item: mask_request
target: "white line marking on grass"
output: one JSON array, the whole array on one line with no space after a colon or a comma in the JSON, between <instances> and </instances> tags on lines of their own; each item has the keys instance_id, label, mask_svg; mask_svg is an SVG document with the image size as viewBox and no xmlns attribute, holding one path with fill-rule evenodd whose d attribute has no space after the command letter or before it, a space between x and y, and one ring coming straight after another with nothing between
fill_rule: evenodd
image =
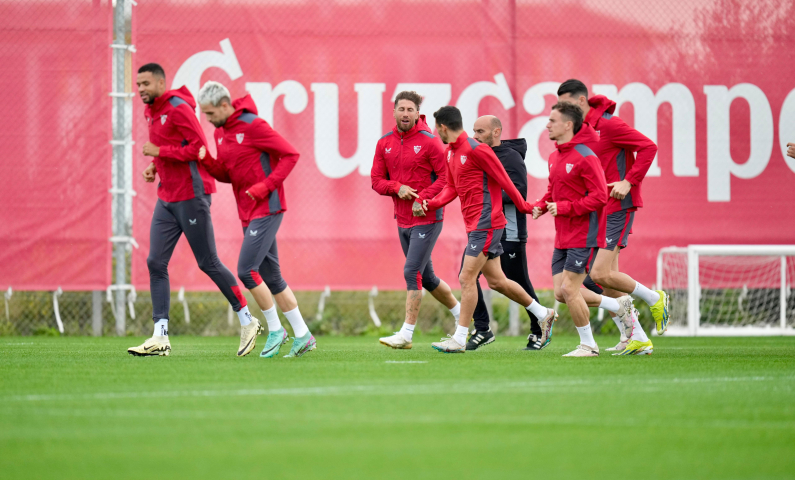
<instances>
[{"instance_id":1,"label":"white line marking on grass","mask_svg":"<svg viewBox=\"0 0 795 480\"><path fill-rule=\"evenodd\" d=\"M429 362L425 361L402 361L388 360L384 363L391 364L425 364Z\"/></svg>"},{"instance_id":2,"label":"white line marking on grass","mask_svg":"<svg viewBox=\"0 0 795 480\"><path fill-rule=\"evenodd\" d=\"M585 379L479 383L477 384L461 383L398 385L345 385L291 388L257 389L201 390L106 392L79 394L28 394L0 397L0 403L15 402L69 401L161 398L268 396L295 396L404 395L497 394L513 392L518 393L546 393L558 391L567 391L579 387L584 389L625 387L635 391L639 388L660 385L774 381L778 382L795 380L794 376L776 377L752 376L746 377L633 379L606 381L602 379Z\"/></svg>"}]
</instances>

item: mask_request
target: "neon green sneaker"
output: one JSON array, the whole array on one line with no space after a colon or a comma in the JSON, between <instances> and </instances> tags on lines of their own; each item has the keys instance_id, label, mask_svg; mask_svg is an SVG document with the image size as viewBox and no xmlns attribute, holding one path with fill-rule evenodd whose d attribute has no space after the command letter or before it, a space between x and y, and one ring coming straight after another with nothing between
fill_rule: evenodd
<instances>
[{"instance_id":1,"label":"neon green sneaker","mask_svg":"<svg viewBox=\"0 0 795 480\"><path fill-rule=\"evenodd\" d=\"M631 340L627 346L624 350L618 353L614 353L613 356L630 355L651 355L653 352L653 346L651 340L645 342L641 342L637 340Z\"/></svg>"},{"instance_id":2,"label":"neon green sneaker","mask_svg":"<svg viewBox=\"0 0 795 480\"><path fill-rule=\"evenodd\" d=\"M264 348L260 354L260 357L267 358L271 358L275 356L279 353L281 345L287 343L288 337L286 330L283 328L275 332L269 332Z\"/></svg>"},{"instance_id":3,"label":"neon green sneaker","mask_svg":"<svg viewBox=\"0 0 795 480\"><path fill-rule=\"evenodd\" d=\"M294 337L292 346L291 351L283 358L291 358L300 357L306 353L312 350L316 349L316 341L310 331L307 334L302 337L298 338Z\"/></svg>"},{"instance_id":4,"label":"neon green sneaker","mask_svg":"<svg viewBox=\"0 0 795 480\"><path fill-rule=\"evenodd\" d=\"M660 299L653 305L650 308L652 314L656 324L656 330L658 335L662 335L666 332L669 319L670 308L669 303L669 296L665 291L661 290L655 291L660 295Z\"/></svg>"}]
</instances>

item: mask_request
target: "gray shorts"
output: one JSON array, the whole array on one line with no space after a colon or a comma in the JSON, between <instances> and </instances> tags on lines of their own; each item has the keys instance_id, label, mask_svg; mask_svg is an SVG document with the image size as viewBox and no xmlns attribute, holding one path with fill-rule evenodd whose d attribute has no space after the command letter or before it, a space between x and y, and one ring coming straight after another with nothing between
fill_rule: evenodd
<instances>
[{"instance_id":1,"label":"gray shorts","mask_svg":"<svg viewBox=\"0 0 795 480\"><path fill-rule=\"evenodd\" d=\"M582 248L560 249L555 248L553 253L552 262L552 276L562 273L564 270L575 273L580 274L588 272L596 256L598 248Z\"/></svg>"},{"instance_id":2,"label":"gray shorts","mask_svg":"<svg viewBox=\"0 0 795 480\"><path fill-rule=\"evenodd\" d=\"M468 243L464 254L468 256L477 257L482 252L490 259L500 256L503 252L501 241L504 229L489 229L487 230L477 230L471 231L468 235Z\"/></svg>"},{"instance_id":3,"label":"gray shorts","mask_svg":"<svg viewBox=\"0 0 795 480\"><path fill-rule=\"evenodd\" d=\"M282 276L279 262L276 236L284 214L280 213L252 220L248 226L244 228L244 237L238 262L238 276L244 284L247 289L251 290L264 282L272 294L279 294L287 288L287 284Z\"/></svg>"},{"instance_id":4,"label":"gray shorts","mask_svg":"<svg viewBox=\"0 0 795 480\"><path fill-rule=\"evenodd\" d=\"M634 219L635 211L622 210L608 215L606 223L606 237L607 243L606 250L613 251L616 247L623 248L627 246L628 237L631 232Z\"/></svg>"},{"instance_id":5,"label":"gray shorts","mask_svg":"<svg viewBox=\"0 0 795 480\"><path fill-rule=\"evenodd\" d=\"M406 260L404 267L404 277L408 290L420 290L424 288L430 292L436 289L440 283L440 279L435 275L431 259L432 251L443 227L442 221L433 224L419 225L409 228L398 227L400 241Z\"/></svg>"}]
</instances>

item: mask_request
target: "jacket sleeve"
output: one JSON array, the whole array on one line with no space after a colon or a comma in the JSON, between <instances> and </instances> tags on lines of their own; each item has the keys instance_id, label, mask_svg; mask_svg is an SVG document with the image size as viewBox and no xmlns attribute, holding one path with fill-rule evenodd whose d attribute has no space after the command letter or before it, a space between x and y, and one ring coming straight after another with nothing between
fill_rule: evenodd
<instances>
[{"instance_id":1,"label":"jacket sleeve","mask_svg":"<svg viewBox=\"0 0 795 480\"><path fill-rule=\"evenodd\" d=\"M265 180L252 186L248 190L258 201L267 197L269 193L279 188L295 166L299 158L299 154L293 146L288 142L266 122L262 119L253 121L251 131L253 138L253 146L259 150L270 154L278 159L274 168Z\"/></svg>"},{"instance_id":2,"label":"jacket sleeve","mask_svg":"<svg viewBox=\"0 0 795 480\"><path fill-rule=\"evenodd\" d=\"M563 217L572 216L580 216L606 205L608 199L605 176L600 161L594 156L588 156L582 164L580 173L585 183L588 193L586 196L572 202L568 201L561 201L557 202L557 207L558 215Z\"/></svg>"},{"instance_id":3,"label":"jacket sleeve","mask_svg":"<svg viewBox=\"0 0 795 480\"><path fill-rule=\"evenodd\" d=\"M423 190L418 193L420 199L433 198L439 194L447 183L447 165L444 156L444 150L436 139L432 139L429 143L428 158L433 171L436 175L436 179L433 183Z\"/></svg>"},{"instance_id":4,"label":"jacket sleeve","mask_svg":"<svg viewBox=\"0 0 795 480\"><path fill-rule=\"evenodd\" d=\"M205 157L202 161L201 159L201 164L215 180L225 183L231 183L231 178L228 170L222 162L213 158L208 151Z\"/></svg>"},{"instance_id":5,"label":"jacket sleeve","mask_svg":"<svg viewBox=\"0 0 795 480\"><path fill-rule=\"evenodd\" d=\"M387 169L385 160L383 157L383 150L381 142L378 142L375 153L371 170L371 181L372 189L381 195L388 196L396 196L400 188L399 182L390 180Z\"/></svg>"},{"instance_id":6,"label":"jacket sleeve","mask_svg":"<svg viewBox=\"0 0 795 480\"><path fill-rule=\"evenodd\" d=\"M489 177L494 178L498 183L500 187L508 196L516 206L521 213L527 214L532 212L532 206L525 201L512 182L505 169L490 147L481 143L472 153L474 158Z\"/></svg>"},{"instance_id":7,"label":"jacket sleeve","mask_svg":"<svg viewBox=\"0 0 795 480\"><path fill-rule=\"evenodd\" d=\"M206 145L205 137L194 111L186 104L174 108L170 114L171 121L183 139L181 145L168 145L158 146L160 150L159 156L162 160L167 161L186 162L198 160L198 153L201 147Z\"/></svg>"},{"instance_id":8,"label":"jacket sleeve","mask_svg":"<svg viewBox=\"0 0 795 480\"><path fill-rule=\"evenodd\" d=\"M458 197L457 189L454 183L453 177L449 169L449 163L446 167L447 174L446 176L448 180L444 187L442 188L441 192L432 199L428 201L428 206L427 204L428 211L432 211L440 209L450 203ZM424 198L421 197L417 199L421 203Z\"/></svg>"},{"instance_id":9,"label":"jacket sleeve","mask_svg":"<svg viewBox=\"0 0 795 480\"><path fill-rule=\"evenodd\" d=\"M618 147L632 152L636 152L636 158L631 167L626 173L624 178L634 185L638 185L645 177L657 153L658 149L657 145L647 137L622 121L614 123L612 130L612 143Z\"/></svg>"},{"instance_id":10,"label":"jacket sleeve","mask_svg":"<svg viewBox=\"0 0 795 480\"><path fill-rule=\"evenodd\" d=\"M507 174L521 196L526 197L527 193L527 174L526 165L521 157L518 153L509 155L507 159L503 165ZM503 204L513 204L513 202L503 189L502 196Z\"/></svg>"}]
</instances>

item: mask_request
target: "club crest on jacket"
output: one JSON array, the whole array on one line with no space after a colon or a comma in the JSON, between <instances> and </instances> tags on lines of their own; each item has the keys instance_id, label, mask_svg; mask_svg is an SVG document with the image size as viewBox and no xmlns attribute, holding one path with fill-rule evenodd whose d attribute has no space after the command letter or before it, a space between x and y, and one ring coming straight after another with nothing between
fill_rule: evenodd
<instances>
[{"instance_id":1,"label":"club crest on jacket","mask_svg":"<svg viewBox=\"0 0 795 480\"><path fill-rule=\"evenodd\" d=\"M164 125L166 121L167 117L167 115L161 115L160 117L161 121L161 125Z\"/></svg>"},{"instance_id":2,"label":"club crest on jacket","mask_svg":"<svg viewBox=\"0 0 795 480\"><path fill-rule=\"evenodd\" d=\"M242 144L242 142L244 138L244 133L240 133L236 134L236 139L239 144Z\"/></svg>"},{"instance_id":3,"label":"club crest on jacket","mask_svg":"<svg viewBox=\"0 0 795 480\"><path fill-rule=\"evenodd\" d=\"M567 173L570 173L573 168L574 165L572 164L566 164L566 169Z\"/></svg>"},{"instance_id":4,"label":"club crest on jacket","mask_svg":"<svg viewBox=\"0 0 795 480\"><path fill-rule=\"evenodd\" d=\"M416 155L417 154L418 154L421 149L421 146L415 146L413 147Z\"/></svg>"},{"instance_id":5,"label":"club crest on jacket","mask_svg":"<svg viewBox=\"0 0 795 480\"><path fill-rule=\"evenodd\" d=\"M466 162L467 157L464 155L463 154L460 158L462 165Z\"/></svg>"}]
</instances>

